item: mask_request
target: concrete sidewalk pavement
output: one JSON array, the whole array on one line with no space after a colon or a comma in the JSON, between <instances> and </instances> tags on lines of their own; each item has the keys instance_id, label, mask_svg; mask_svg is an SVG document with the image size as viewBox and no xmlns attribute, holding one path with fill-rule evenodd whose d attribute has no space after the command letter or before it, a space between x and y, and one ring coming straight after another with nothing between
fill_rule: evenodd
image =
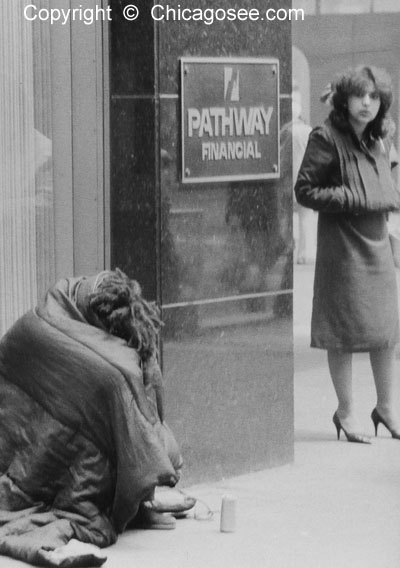
<instances>
[{"instance_id":1,"label":"concrete sidewalk pavement","mask_svg":"<svg viewBox=\"0 0 400 568\"><path fill-rule=\"evenodd\" d=\"M221 481L187 488L187 492L204 501L215 512L212 520L196 521L193 515L177 521L177 528L172 531L128 531L121 535L117 543L107 550L106 568L299 568L400 568L400 442L392 439L381 425L380 436L370 445L351 444L343 440L337 442L332 417L336 403L323 352L309 349L309 327L313 266L303 265L295 268L295 310L294 317L295 339L295 459L293 464ZM367 433L373 434L373 426L369 416L376 400L367 356L357 354L354 361L354 383L362 423ZM227 491L237 496L237 530L233 533L221 533L219 529L221 498ZM0 568L22 568L25 564L1 557Z\"/></svg>"}]
</instances>

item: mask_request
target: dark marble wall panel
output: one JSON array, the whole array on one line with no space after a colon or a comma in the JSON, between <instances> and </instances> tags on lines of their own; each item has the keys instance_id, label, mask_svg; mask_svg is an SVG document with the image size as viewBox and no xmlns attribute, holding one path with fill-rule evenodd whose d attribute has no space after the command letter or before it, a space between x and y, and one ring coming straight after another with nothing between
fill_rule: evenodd
<instances>
[{"instance_id":1,"label":"dark marble wall panel","mask_svg":"<svg viewBox=\"0 0 400 568\"><path fill-rule=\"evenodd\" d=\"M290 98L281 98L281 180L256 182L180 184L180 91L179 58L183 56L206 56L215 57L238 56L277 57L280 62L280 92L288 95L291 91L291 35L289 23L221 22L208 26L203 23L163 21L159 24L160 124L160 140L165 159L161 173L161 261L163 318L165 322L163 349L164 372L167 380L168 413L169 421L182 447L186 463L185 477L187 483L225 476L288 462L293 458L292 249L292 183L290 123L291 117ZM223 1L217 7L290 8L291 2L263 1L235 3ZM210 2L189 0L183 6L191 8L210 8ZM172 1L167 6L176 7L181 3Z\"/></svg>"},{"instance_id":2,"label":"dark marble wall panel","mask_svg":"<svg viewBox=\"0 0 400 568\"><path fill-rule=\"evenodd\" d=\"M289 22L217 22L210 26L200 22L160 22L155 26L149 15L152 2L140 3L141 22L123 22L118 15L112 26L111 49L111 163L112 265L118 265L143 283L147 298L161 300L165 324L162 345L163 369L167 384L166 392L168 421L182 447L186 464L183 483L212 479L285 463L293 459L293 353L292 330L292 190L290 130L284 129L281 180L275 181L184 185L180 183L180 97L179 58L187 55L220 57L233 56L277 57L280 62L280 92L288 95L291 90L291 31ZM290 0L244 0L239 4L221 0L219 8L290 8ZM172 7L211 8L207 0L188 0L183 3L172 0L160 3ZM280 111L281 127L290 121L290 100L282 97ZM113 9L121 11L124 2L113 0Z\"/></svg>"},{"instance_id":3,"label":"dark marble wall panel","mask_svg":"<svg viewBox=\"0 0 400 568\"><path fill-rule=\"evenodd\" d=\"M161 104L161 143L164 160L161 172L162 236L161 256L163 269L163 286L162 303L166 304L245 294L259 293L290 289L292 280L292 191L291 142L289 135L280 161L284 165L282 179L253 182L186 184L179 183L179 129L180 99L162 99Z\"/></svg>"},{"instance_id":4,"label":"dark marble wall panel","mask_svg":"<svg viewBox=\"0 0 400 568\"><path fill-rule=\"evenodd\" d=\"M124 0L110 0L109 4L112 9L112 20L110 26L110 54L111 58L110 65L111 96L122 95L154 94L154 69L155 65L154 50L154 22L149 16L150 0L135 0L135 4L138 8L141 15L136 21L127 21L123 15L123 10L129 3Z\"/></svg>"},{"instance_id":5,"label":"dark marble wall panel","mask_svg":"<svg viewBox=\"0 0 400 568\"><path fill-rule=\"evenodd\" d=\"M207 25L200 21L163 21L159 22L160 42L160 66L161 72L160 93L177 93L179 89L178 60L183 56L224 57L228 56L261 57L279 57L282 92L291 92L291 41L287 41L291 33L291 23L287 21L230 22L226 20ZM178 0L163 1L158 4L175 8L179 6L194 9L221 8L226 10L230 8L243 8L248 9L257 8L263 15L267 9L291 9L291 0L241 0L240 2L228 0L221 0L216 4L206 0L186 0L182 2Z\"/></svg>"},{"instance_id":6,"label":"dark marble wall panel","mask_svg":"<svg viewBox=\"0 0 400 568\"><path fill-rule=\"evenodd\" d=\"M164 365L167 376L167 409L168 421L181 446L185 462L182 483L189 484L221 478L287 463L293 459L293 402L291 377L293 373L292 354L292 327L291 318L256 321L242 316L236 318L236 324L205 327L197 333L196 339L186 337L179 340L165 340L164 345Z\"/></svg>"},{"instance_id":7,"label":"dark marble wall panel","mask_svg":"<svg viewBox=\"0 0 400 568\"><path fill-rule=\"evenodd\" d=\"M157 252L157 214L155 189L156 171L154 156L155 152L154 102L152 100L131 98L116 98L111 100L111 261L112 267L118 267L134 278L139 280L147 298L154 300L157 296L156 256Z\"/></svg>"}]
</instances>

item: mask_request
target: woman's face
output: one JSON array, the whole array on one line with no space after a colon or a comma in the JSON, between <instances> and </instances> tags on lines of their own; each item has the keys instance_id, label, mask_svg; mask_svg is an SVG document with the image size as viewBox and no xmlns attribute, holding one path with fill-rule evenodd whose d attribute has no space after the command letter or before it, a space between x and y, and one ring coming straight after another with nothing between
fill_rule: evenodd
<instances>
[{"instance_id":1,"label":"woman's face","mask_svg":"<svg viewBox=\"0 0 400 568\"><path fill-rule=\"evenodd\" d=\"M348 101L349 121L359 128L366 127L368 123L374 120L378 113L381 102L379 94L376 90L375 86L371 83L367 88L363 94L357 95L350 95Z\"/></svg>"}]
</instances>

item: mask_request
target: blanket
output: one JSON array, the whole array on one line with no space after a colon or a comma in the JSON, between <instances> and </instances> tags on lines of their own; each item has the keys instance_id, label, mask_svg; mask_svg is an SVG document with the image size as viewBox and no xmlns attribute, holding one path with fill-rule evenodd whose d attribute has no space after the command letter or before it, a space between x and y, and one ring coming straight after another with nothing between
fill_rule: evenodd
<instances>
[{"instance_id":1,"label":"blanket","mask_svg":"<svg viewBox=\"0 0 400 568\"><path fill-rule=\"evenodd\" d=\"M82 557L72 554L61 561L57 558L57 550L69 543L77 541L100 547L111 545L137 513L139 505L158 485L176 485L182 461L175 440L165 423L161 422L151 389L144 384L142 364L138 353L123 340L88 322L74 300L81 279L64 279L56 284L48 293L43 303L20 318L0 341L0 552L36 565L72 566L86 564ZM86 565L102 564L105 557L96 560L89 554Z\"/></svg>"}]
</instances>

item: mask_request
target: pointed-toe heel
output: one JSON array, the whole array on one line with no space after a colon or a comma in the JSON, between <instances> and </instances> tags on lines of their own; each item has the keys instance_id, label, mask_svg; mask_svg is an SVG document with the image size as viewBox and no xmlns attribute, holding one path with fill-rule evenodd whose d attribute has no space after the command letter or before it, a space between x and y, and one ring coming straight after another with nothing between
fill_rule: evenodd
<instances>
[{"instance_id":1,"label":"pointed-toe heel","mask_svg":"<svg viewBox=\"0 0 400 568\"><path fill-rule=\"evenodd\" d=\"M359 434L349 432L344 429L338 416L336 412L333 416L333 422L336 428L337 434L337 439L340 440L340 433L342 430L345 435L348 442L368 444L371 444L371 441L369 437Z\"/></svg>"},{"instance_id":2,"label":"pointed-toe heel","mask_svg":"<svg viewBox=\"0 0 400 568\"><path fill-rule=\"evenodd\" d=\"M380 414L377 410L378 409L374 408L371 414L371 418L374 425L375 431L375 436L379 435L378 434L378 427L380 423L384 426L385 426L392 436L392 438L400 440L400 431L397 430L390 427L386 421Z\"/></svg>"}]
</instances>

